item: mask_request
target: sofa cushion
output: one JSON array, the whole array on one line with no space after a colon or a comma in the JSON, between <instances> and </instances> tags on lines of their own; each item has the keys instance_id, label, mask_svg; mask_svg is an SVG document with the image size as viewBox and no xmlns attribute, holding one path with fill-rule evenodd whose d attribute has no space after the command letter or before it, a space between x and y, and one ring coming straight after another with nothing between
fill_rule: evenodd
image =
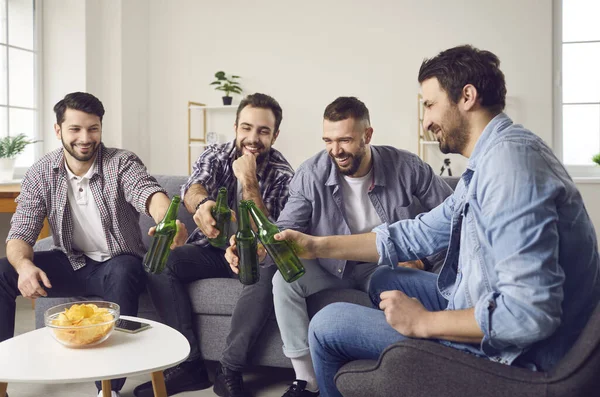
<instances>
[{"instance_id":1,"label":"sofa cushion","mask_svg":"<svg viewBox=\"0 0 600 397\"><path fill-rule=\"evenodd\" d=\"M236 279L230 278L215 278L199 280L188 284L188 291L190 296L192 311L197 314L226 315L231 315L244 286Z\"/></svg>"},{"instance_id":2,"label":"sofa cushion","mask_svg":"<svg viewBox=\"0 0 600 397\"><path fill-rule=\"evenodd\" d=\"M192 311L196 314L225 315L232 315L234 309L237 301L241 293L243 286L237 279L229 278L215 278L211 279L199 280L188 284L188 291L190 295ZM367 294L361 291L352 289L341 289L339 290L329 290L321 291L308 297L307 302L308 313L311 318L322 308L331 303L340 301L359 304L364 306L371 307L371 303Z\"/></svg>"}]
</instances>

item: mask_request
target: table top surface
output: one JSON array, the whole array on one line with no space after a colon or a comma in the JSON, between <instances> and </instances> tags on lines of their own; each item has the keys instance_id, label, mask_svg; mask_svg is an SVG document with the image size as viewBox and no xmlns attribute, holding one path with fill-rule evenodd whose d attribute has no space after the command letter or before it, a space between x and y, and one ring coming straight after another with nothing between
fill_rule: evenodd
<instances>
[{"instance_id":1,"label":"table top surface","mask_svg":"<svg viewBox=\"0 0 600 397\"><path fill-rule=\"evenodd\" d=\"M0 382L53 383L72 383L111 379L159 371L177 365L188 357L190 349L187 339L175 329L154 321L128 316L120 316L122 318L151 324L151 328L135 334L114 330L108 339L99 345L87 348L75 349L64 346L54 339L46 327L26 333L0 343Z\"/></svg>"},{"instance_id":2,"label":"table top surface","mask_svg":"<svg viewBox=\"0 0 600 397\"><path fill-rule=\"evenodd\" d=\"M0 198L15 198L19 195L21 187L21 186L20 182L18 182L4 183L0 182Z\"/></svg>"}]
</instances>

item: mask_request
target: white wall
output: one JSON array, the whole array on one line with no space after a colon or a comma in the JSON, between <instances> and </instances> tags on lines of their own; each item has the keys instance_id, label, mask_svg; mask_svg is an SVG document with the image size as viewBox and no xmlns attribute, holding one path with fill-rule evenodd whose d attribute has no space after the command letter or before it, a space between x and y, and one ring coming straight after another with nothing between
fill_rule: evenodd
<instances>
[{"instance_id":1,"label":"white wall","mask_svg":"<svg viewBox=\"0 0 600 397\"><path fill-rule=\"evenodd\" d=\"M417 73L422 59L454 45L469 43L491 50L499 56L507 79L511 109L517 104L516 120L525 124L550 143L552 132L552 101L551 68L552 8L549 0L460 0L456 1L424 0L376 0L369 2L354 0L286 2L272 0L252 1L150 1L149 73L150 87L149 104L152 160L149 165L154 172L182 174L187 171L185 162L173 160L186 158L186 101L191 100L218 105L221 96L208 85L215 71L222 69L243 76L241 81L247 93L259 91L273 95L285 109L282 132L277 145L295 167L323 147L320 137L322 112L327 104L340 95L357 95L370 109L375 130L374 143L391 145L417 151Z\"/></svg>"},{"instance_id":2,"label":"white wall","mask_svg":"<svg viewBox=\"0 0 600 397\"><path fill-rule=\"evenodd\" d=\"M86 85L87 91L97 96L103 103L106 112L103 121L103 140L106 145L112 147L122 147L122 114L123 110L122 93L122 51L121 40L122 36L121 25L121 0L86 0Z\"/></svg>"},{"instance_id":3,"label":"white wall","mask_svg":"<svg viewBox=\"0 0 600 397\"><path fill-rule=\"evenodd\" d=\"M151 141L148 128L149 117L148 96L150 82L148 74L149 64L148 50L149 46L149 4L147 0L127 0L122 3L122 70L122 147L132 150L146 163L150 163L150 147Z\"/></svg>"},{"instance_id":4,"label":"white wall","mask_svg":"<svg viewBox=\"0 0 600 397\"><path fill-rule=\"evenodd\" d=\"M56 121L55 116L52 110L55 103L62 98L69 92L86 90L86 25L85 2L78 0L45 0L42 4L42 27L43 31L42 60L43 75L42 80L42 95L43 99L42 120L44 152L47 152L59 147L60 143L55 136L53 126Z\"/></svg>"}]
</instances>

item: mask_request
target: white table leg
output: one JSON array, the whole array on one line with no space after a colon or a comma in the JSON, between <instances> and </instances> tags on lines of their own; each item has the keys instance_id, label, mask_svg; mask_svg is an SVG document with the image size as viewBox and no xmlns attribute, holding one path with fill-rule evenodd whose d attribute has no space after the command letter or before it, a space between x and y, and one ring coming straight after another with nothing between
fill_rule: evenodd
<instances>
[{"instance_id":1,"label":"white table leg","mask_svg":"<svg viewBox=\"0 0 600 397\"><path fill-rule=\"evenodd\" d=\"M109 380L103 380L101 381L102 387L102 397L111 397L111 381Z\"/></svg>"},{"instance_id":2,"label":"white table leg","mask_svg":"<svg viewBox=\"0 0 600 397\"><path fill-rule=\"evenodd\" d=\"M6 396L7 384L8 383L4 383L0 382L0 397L4 397Z\"/></svg>"},{"instance_id":3,"label":"white table leg","mask_svg":"<svg viewBox=\"0 0 600 397\"><path fill-rule=\"evenodd\" d=\"M151 375L154 394L155 397L167 397L167 395L165 383L163 373L163 371L156 371L158 372L153 372Z\"/></svg>"}]
</instances>

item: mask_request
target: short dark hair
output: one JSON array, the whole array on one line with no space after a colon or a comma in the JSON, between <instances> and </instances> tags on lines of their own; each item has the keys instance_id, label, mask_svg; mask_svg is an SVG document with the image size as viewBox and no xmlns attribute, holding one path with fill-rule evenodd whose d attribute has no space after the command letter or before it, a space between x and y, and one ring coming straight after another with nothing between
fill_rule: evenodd
<instances>
[{"instance_id":1,"label":"short dark hair","mask_svg":"<svg viewBox=\"0 0 600 397\"><path fill-rule=\"evenodd\" d=\"M323 116L325 120L332 121L341 121L352 117L354 120L361 121L365 120L370 124L369 110L364 103L355 97L339 97L328 105L325 110Z\"/></svg>"},{"instance_id":2,"label":"short dark hair","mask_svg":"<svg viewBox=\"0 0 600 397\"><path fill-rule=\"evenodd\" d=\"M91 94L82 92L75 92L68 94L54 106L54 111L56 115L57 124L61 125L64 121L65 117L65 113L67 109L72 109L85 112L85 113L97 115L100 119L101 123L105 111L102 102L97 98Z\"/></svg>"},{"instance_id":3,"label":"short dark hair","mask_svg":"<svg viewBox=\"0 0 600 397\"><path fill-rule=\"evenodd\" d=\"M504 74L499 68L500 62L499 58L491 52L478 49L470 45L462 45L441 52L433 58L425 59L420 67L418 79L419 83L423 83L427 79L436 77L442 89L446 92L453 103L458 103L465 85L471 84L477 89L481 106L495 112L500 112L505 108L506 86Z\"/></svg>"},{"instance_id":4,"label":"short dark hair","mask_svg":"<svg viewBox=\"0 0 600 397\"><path fill-rule=\"evenodd\" d=\"M237 109L236 115L236 119L235 124L238 125L239 115L243 108L250 106L255 108L270 109L273 113L275 117L275 132L277 132L281 123L282 119L282 109L278 102L272 97L268 95L260 93L255 93L245 97L240 103Z\"/></svg>"}]
</instances>

